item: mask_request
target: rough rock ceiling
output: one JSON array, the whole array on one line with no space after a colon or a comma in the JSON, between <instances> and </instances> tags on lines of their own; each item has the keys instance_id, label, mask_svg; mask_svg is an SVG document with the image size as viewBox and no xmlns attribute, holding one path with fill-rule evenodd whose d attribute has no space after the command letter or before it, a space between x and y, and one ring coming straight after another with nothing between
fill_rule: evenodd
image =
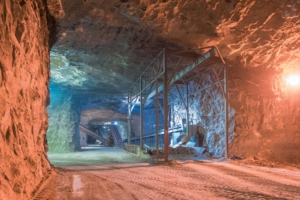
<instances>
[{"instance_id":1,"label":"rough rock ceiling","mask_svg":"<svg viewBox=\"0 0 300 200\"><path fill-rule=\"evenodd\" d=\"M288 70L295 70L299 61L299 42L300 22L299 17L300 1L290 0L226 0L222 1L216 0L177 0L173 1L163 0L97 0L61 0L63 11L57 12L57 5L55 8L58 25L56 42L51 51L51 82L63 90L67 88L78 93L104 94L109 95L124 94L133 82L149 64L157 53L164 47L175 48L195 48L204 46L217 45L220 49L222 54L227 60L230 66L265 68L272 68Z\"/></svg>"}]
</instances>

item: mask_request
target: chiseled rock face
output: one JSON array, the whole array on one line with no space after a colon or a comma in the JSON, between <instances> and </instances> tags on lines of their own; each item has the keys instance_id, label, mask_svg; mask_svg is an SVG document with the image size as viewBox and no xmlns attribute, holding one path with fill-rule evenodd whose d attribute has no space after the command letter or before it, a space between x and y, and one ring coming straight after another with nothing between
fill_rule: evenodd
<instances>
[{"instance_id":1,"label":"chiseled rock face","mask_svg":"<svg viewBox=\"0 0 300 200\"><path fill-rule=\"evenodd\" d=\"M299 152L299 129L298 125L299 115L299 100L298 91L294 89L288 89L284 82L285 76L290 73L299 73L299 22L300 2L289 0L278 1L274 0L263 1L259 0L188 0L165 1L151 0L114 0L110 1L70 0L62 0L62 7L65 14L58 22L57 41L51 51L53 60L51 68L52 80L59 85L62 91L70 89L80 94L77 98L84 98L89 102L86 94L90 91L92 96L97 94L103 98L108 97L112 93L125 94L127 90L163 47L172 47L195 48L214 45L218 46L229 67L229 104L231 109L230 122L230 154L247 157L256 156L280 162L296 162L296 152ZM208 131L208 144L214 155L219 156L223 155L224 149L222 133L222 125L217 126L221 119L217 116L209 117L203 125ZM198 121L202 123L201 115L211 114L210 107L204 107L208 100L208 94L204 93L192 105L192 112ZM222 107L222 97L216 97L213 101L219 102ZM98 105L103 105L101 100ZM110 107L109 103L104 107ZM218 110L224 109L220 106Z\"/></svg>"},{"instance_id":2,"label":"chiseled rock face","mask_svg":"<svg viewBox=\"0 0 300 200\"><path fill-rule=\"evenodd\" d=\"M246 157L253 157L274 162L296 164L300 164L299 156L300 146L300 88L288 86L284 80L284 75L277 71L272 69L267 69L263 70L257 69L253 70L237 68L231 68L229 87L230 89L230 105L236 112L234 116L235 123L234 132L234 139L230 147L231 154Z\"/></svg>"},{"instance_id":3,"label":"chiseled rock face","mask_svg":"<svg viewBox=\"0 0 300 200\"><path fill-rule=\"evenodd\" d=\"M48 43L49 33L47 23L47 15L46 6L42 0L30 1L12 1L0 0L0 136L0 199L31 199L34 192L41 182L47 178L47 174L50 169L50 165L45 154L45 135L48 125L46 107L49 102L48 86L49 72L49 47Z\"/></svg>"},{"instance_id":4,"label":"chiseled rock face","mask_svg":"<svg viewBox=\"0 0 300 200\"><path fill-rule=\"evenodd\" d=\"M52 90L50 93L50 100L51 104L47 107L49 119L49 127L47 131L47 138L49 146L49 152L71 152L79 149L79 124L80 116L79 112L76 108L76 106L69 96Z\"/></svg>"},{"instance_id":5,"label":"chiseled rock face","mask_svg":"<svg viewBox=\"0 0 300 200\"><path fill-rule=\"evenodd\" d=\"M220 157L225 156L225 110L225 103L222 91L217 79L211 69L199 79L192 81L188 84L189 92L188 98L189 112L189 137L190 137L198 133L204 136L205 141L202 145L208 148L208 152L215 157ZM182 119L187 119L185 103L186 105L186 86L177 87L185 102L183 102L179 95L177 90L171 90L169 97L171 104L170 108L172 112L170 116L170 123L172 127L182 126ZM236 111L229 105L228 112L229 120L229 141L232 141L234 134L235 120L234 116ZM222 86L223 88L223 81Z\"/></svg>"}]
</instances>

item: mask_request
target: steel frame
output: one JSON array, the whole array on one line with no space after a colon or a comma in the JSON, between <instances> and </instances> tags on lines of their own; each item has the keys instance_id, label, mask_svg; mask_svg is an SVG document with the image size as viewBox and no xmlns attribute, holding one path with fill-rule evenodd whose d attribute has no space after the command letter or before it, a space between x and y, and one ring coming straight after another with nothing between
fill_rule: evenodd
<instances>
[{"instance_id":1,"label":"steel frame","mask_svg":"<svg viewBox=\"0 0 300 200\"><path fill-rule=\"evenodd\" d=\"M156 145L157 159L158 157L158 112L159 104L158 97L161 91L163 91L163 97L164 101L163 104L164 126L164 161L167 162L168 160L168 148L169 144L168 133L169 126L168 104L169 106L168 97L168 90L169 86L173 84L177 81L181 79L189 72L198 66L206 60L214 55L218 54L222 61L224 65L224 83L223 87L221 81L218 76L213 66L212 69L217 78L222 90L225 100L225 118L226 156L228 159L228 103L227 84L228 72L226 64L219 51L217 47L213 46L202 48L203 49L209 49L206 53L199 57L193 62L181 69L180 67L181 57L173 70L172 74L168 75L167 57L167 53L165 49L162 50L150 65L130 88L127 93L128 95L128 142L130 145L131 133L131 114L134 107L139 101L140 107L140 141L141 151L143 148L143 137L144 139L143 130L143 109L146 104L147 100L155 96L156 122ZM189 110L188 101L189 103L188 95L189 91L187 83L186 86L186 102L185 106L187 111L187 130L189 126ZM163 84L159 84L159 79L163 78ZM181 97L182 101L184 101L183 96L179 93ZM155 84L155 88L154 91L151 90Z\"/></svg>"}]
</instances>

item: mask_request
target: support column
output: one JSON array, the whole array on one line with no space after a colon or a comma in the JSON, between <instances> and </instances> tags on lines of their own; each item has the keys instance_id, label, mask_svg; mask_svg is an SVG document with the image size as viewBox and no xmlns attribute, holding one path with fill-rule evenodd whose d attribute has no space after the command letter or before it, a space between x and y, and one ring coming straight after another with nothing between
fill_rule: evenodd
<instances>
[{"instance_id":1,"label":"support column","mask_svg":"<svg viewBox=\"0 0 300 200\"><path fill-rule=\"evenodd\" d=\"M156 105L155 103L156 117L156 156L158 160L159 158L159 154L158 150L159 138L158 131L159 133L159 123L158 108L159 110L158 105L158 99L159 101L158 96L158 79L156 79L156 94L155 99Z\"/></svg>"},{"instance_id":2,"label":"support column","mask_svg":"<svg viewBox=\"0 0 300 200\"><path fill-rule=\"evenodd\" d=\"M227 65L224 65L224 85L225 101L225 143L226 141L225 148L225 155L227 159L229 157L228 146L228 90L227 86L228 80L228 69Z\"/></svg>"},{"instance_id":3,"label":"support column","mask_svg":"<svg viewBox=\"0 0 300 200\"><path fill-rule=\"evenodd\" d=\"M142 88L143 84L142 86L143 81L141 76L140 83L140 147L142 151L143 149L143 105L142 101L143 102L142 92Z\"/></svg>"},{"instance_id":4,"label":"support column","mask_svg":"<svg viewBox=\"0 0 300 200\"><path fill-rule=\"evenodd\" d=\"M128 138L127 136L128 140L128 144L132 143L131 142L131 105L130 100L130 96L128 93L128 119L127 117L128 121Z\"/></svg>"},{"instance_id":5,"label":"support column","mask_svg":"<svg viewBox=\"0 0 300 200\"><path fill-rule=\"evenodd\" d=\"M169 145L168 132L168 76L167 71L166 56L166 52L164 48L163 51L163 58L164 76L164 82L163 80L164 88L164 161L167 162L168 162L168 149Z\"/></svg>"},{"instance_id":6,"label":"support column","mask_svg":"<svg viewBox=\"0 0 300 200\"><path fill-rule=\"evenodd\" d=\"M188 85L190 84L186 83L186 110L187 114L186 119L187 131L188 137L189 135L189 95L188 97L189 92Z\"/></svg>"}]
</instances>

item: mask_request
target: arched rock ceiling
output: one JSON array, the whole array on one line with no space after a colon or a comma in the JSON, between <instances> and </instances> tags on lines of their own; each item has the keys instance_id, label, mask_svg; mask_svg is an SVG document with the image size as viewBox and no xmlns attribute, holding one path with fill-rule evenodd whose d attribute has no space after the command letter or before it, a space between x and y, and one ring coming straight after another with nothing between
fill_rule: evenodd
<instances>
[{"instance_id":1,"label":"arched rock ceiling","mask_svg":"<svg viewBox=\"0 0 300 200\"><path fill-rule=\"evenodd\" d=\"M151 0L61 0L63 11L55 12L58 21L57 34L57 39L51 51L51 73L52 81L63 86L69 85L74 89L104 93L125 93L132 83L148 65L159 51L164 47L171 47L194 48L213 45L217 45L223 55L231 65L249 68L253 67L260 68L278 68L291 69L299 65L300 0L294 0Z\"/></svg>"}]
</instances>

